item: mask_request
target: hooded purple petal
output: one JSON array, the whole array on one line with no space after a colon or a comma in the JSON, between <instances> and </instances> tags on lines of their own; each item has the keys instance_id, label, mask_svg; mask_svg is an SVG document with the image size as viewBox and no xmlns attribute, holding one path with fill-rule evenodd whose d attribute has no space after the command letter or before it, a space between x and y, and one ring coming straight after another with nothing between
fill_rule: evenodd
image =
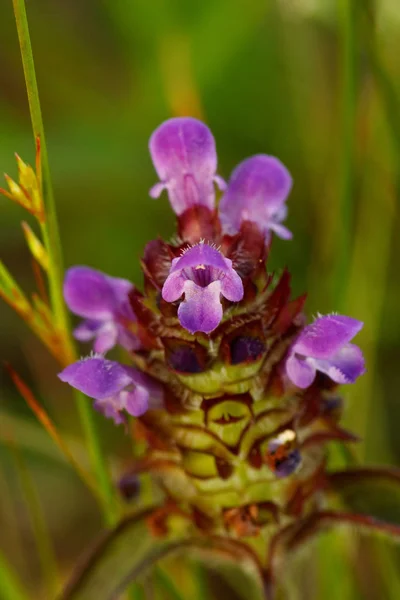
<instances>
[{"instance_id":1,"label":"hooded purple petal","mask_svg":"<svg viewBox=\"0 0 400 600\"><path fill-rule=\"evenodd\" d=\"M220 300L221 285L219 281L215 281L211 283L206 287L200 287L191 281L187 281L185 285L185 299L180 305L178 311L178 316L182 326L188 330L192 334L198 331L209 333L215 329L221 321L223 314L222 306Z\"/></svg>"},{"instance_id":2,"label":"hooded purple petal","mask_svg":"<svg viewBox=\"0 0 400 600\"><path fill-rule=\"evenodd\" d=\"M226 260L220 251L206 243L199 243L185 251L183 255L175 261L174 259L170 272L173 273L180 270L192 267L197 267L200 265L206 265L226 272L231 266L231 261L227 262L227 258Z\"/></svg>"},{"instance_id":3,"label":"hooded purple petal","mask_svg":"<svg viewBox=\"0 0 400 600\"><path fill-rule=\"evenodd\" d=\"M286 362L286 372L290 380L299 388L304 389L310 386L314 380L316 375L316 367L308 362L306 359L298 358L295 354L291 354L288 358Z\"/></svg>"},{"instance_id":4,"label":"hooded purple petal","mask_svg":"<svg viewBox=\"0 0 400 600\"><path fill-rule=\"evenodd\" d=\"M213 210L215 199L214 181L217 165L217 159L214 139L208 128L201 122L195 119L187 117L169 119L154 131L150 139L149 146L152 159L161 183L153 187L150 193L154 197L158 197L163 188L167 189L171 205L175 213L179 215L192 206L201 204Z\"/></svg>"},{"instance_id":5,"label":"hooded purple petal","mask_svg":"<svg viewBox=\"0 0 400 600\"><path fill-rule=\"evenodd\" d=\"M316 319L312 324L306 326L293 346L293 350L298 354L314 358L327 359L331 358L343 345L347 343L361 330L363 323L355 319L341 315L327 315Z\"/></svg>"},{"instance_id":6,"label":"hooded purple petal","mask_svg":"<svg viewBox=\"0 0 400 600\"><path fill-rule=\"evenodd\" d=\"M71 267L67 272L64 283L64 296L67 304L71 311L79 316L94 319L103 320L112 317L113 313L117 310L120 304L126 299L129 292L134 286L126 280L110 277L101 272L85 266Z\"/></svg>"},{"instance_id":7,"label":"hooded purple petal","mask_svg":"<svg viewBox=\"0 0 400 600\"><path fill-rule=\"evenodd\" d=\"M118 363L104 358L95 356L87 358L72 364L67 367L58 375L61 380L96 400L104 400L116 395L132 382L132 378L126 368Z\"/></svg>"},{"instance_id":8,"label":"hooded purple petal","mask_svg":"<svg viewBox=\"0 0 400 600\"><path fill-rule=\"evenodd\" d=\"M232 175L226 192L221 200L219 207L220 218L225 232L232 235L239 231L242 223L247 220L257 223L268 239L270 230L274 231L279 236L287 239L291 238L291 233L279 223L286 217L287 210L284 204L292 186L292 179L287 169L277 158L266 155L256 155L245 160L237 166Z\"/></svg>"}]
</instances>

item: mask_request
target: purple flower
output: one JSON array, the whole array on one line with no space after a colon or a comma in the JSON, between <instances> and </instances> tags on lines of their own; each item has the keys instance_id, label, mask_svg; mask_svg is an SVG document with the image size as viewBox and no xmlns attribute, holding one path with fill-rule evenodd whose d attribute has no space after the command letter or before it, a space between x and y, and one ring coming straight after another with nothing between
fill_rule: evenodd
<instances>
[{"instance_id":1,"label":"purple flower","mask_svg":"<svg viewBox=\"0 0 400 600\"><path fill-rule=\"evenodd\" d=\"M317 318L312 324L306 326L292 346L286 362L286 372L290 380L297 386L301 388L307 388L314 380L317 370L327 375L337 383L353 383L359 376L365 372L364 359L361 350L355 345L348 343L361 329L364 323L350 317L338 315L329 315Z\"/></svg>"},{"instance_id":2,"label":"purple flower","mask_svg":"<svg viewBox=\"0 0 400 600\"><path fill-rule=\"evenodd\" d=\"M86 319L74 330L74 338L85 342L94 339L94 352L105 353L118 343L128 350L136 350L139 346L138 338L125 327L123 323L137 321L129 303L128 294L134 287L129 281L108 276L101 272L85 266L79 266L68 269L64 284L64 295L67 305L73 313Z\"/></svg>"},{"instance_id":3,"label":"purple flower","mask_svg":"<svg viewBox=\"0 0 400 600\"><path fill-rule=\"evenodd\" d=\"M277 158L261 154L249 158L240 163L233 172L226 191L219 205L219 213L224 232L232 235L239 231L242 223L247 220L256 223L264 233L268 242L272 231L285 240L293 237L290 231L280 223L286 218L287 210L285 203L292 186L292 179L287 169Z\"/></svg>"},{"instance_id":4,"label":"purple flower","mask_svg":"<svg viewBox=\"0 0 400 600\"><path fill-rule=\"evenodd\" d=\"M201 122L193 118L183 117L168 120L155 130L150 139L149 146L154 165L161 182L157 184L150 190L150 194L153 198L157 198L163 190L167 189L170 202L175 213L179 215L191 207L197 205L202 205L214 209L215 198L214 181L223 190L225 186L224 181L216 175L217 161L215 142L210 130Z\"/></svg>"},{"instance_id":5,"label":"purple flower","mask_svg":"<svg viewBox=\"0 0 400 600\"><path fill-rule=\"evenodd\" d=\"M223 311L220 296L224 296L228 301L237 302L243 298L243 285L240 277L232 267L232 261L224 257L216 248L202 242L188 249L181 257L173 260L171 269L162 289L162 297L168 302L175 302L185 293L184 301L179 306L178 315L181 325L191 333L199 331L209 333L217 327L223 317Z\"/></svg>"},{"instance_id":6,"label":"purple flower","mask_svg":"<svg viewBox=\"0 0 400 600\"><path fill-rule=\"evenodd\" d=\"M59 378L95 400L94 407L108 418L113 419L116 425L125 421L123 410L133 416L141 416L149 407L156 408L162 404L162 390L158 383L145 374L131 367L120 364L97 355L80 360L68 366L59 374Z\"/></svg>"}]
</instances>

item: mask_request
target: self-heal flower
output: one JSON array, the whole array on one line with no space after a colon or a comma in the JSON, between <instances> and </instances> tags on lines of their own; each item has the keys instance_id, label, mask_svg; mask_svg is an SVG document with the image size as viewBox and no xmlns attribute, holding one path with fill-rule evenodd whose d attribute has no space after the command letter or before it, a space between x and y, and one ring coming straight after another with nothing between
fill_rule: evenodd
<instances>
[{"instance_id":1,"label":"self-heal flower","mask_svg":"<svg viewBox=\"0 0 400 600\"><path fill-rule=\"evenodd\" d=\"M215 248L205 243L201 243L190 248L180 257L173 260L169 275L164 284L162 291L162 298L168 302L173 302L177 300L184 294L185 296L178 309L178 317L181 325L191 333L199 331L209 333L217 327L223 317L223 310L221 302L221 295L233 302L239 302L243 297L243 286L241 278L232 267L232 261L226 258Z\"/></svg>"},{"instance_id":2,"label":"self-heal flower","mask_svg":"<svg viewBox=\"0 0 400 600\"><path fill-rule=\"evenodd\" d=\"M314 381L317 371L324 373L338 384L352 383L365 371L363 355L359 347L348 342L361 330L363 323L350 317L339 315L320 316L311 324L306 326L292 346L286 362L286 373L291 381L300 388L307 388Z\"/></svg>"},{"instance_id":3,"label":"self-heal flower","mask_svg":"<svg viewBox=\"0 0 400 600\"><path fill-rule=\"evenodd\" d=\"M172 207L177 215L196 205L201 205L213 210L215 202L215 195L214 182L223 189L225 185L222 179L216 175L217 163L217 158L214 138L207 126L193 118L183 117L170 119L162 124L151 136L149 146L152 159L156 170L161 182L155 185L149 192L152 197L157 198L165 188L168 192L169 198Z\"/></svg>"},{"instance_id":4,"label":"self-heal flower","mask_svg":"<svg viewBox=\"0 0 400 600\"><path fill-rule=\"evenodd\" d=\"M80 341L89 341L94 339L94 352L105 353L118 343L128 350L136 350L139 346L138 338L125 327L126 323L137 321L129 303L128 296L129 292L133 290L133 286L129 281L108 276L98 271L82 265L68 269L64 283L64 296L67 304L71 311L85 319L74 331L74 337Z\"/></svg>"},{"instance_id":5,"label":"self-heal flower","mask_svg":"<svg viewBox=\"0 0 400 600\"><path fill-rule=\"evenodd\" d=\"M109 418L113 419L117 425L125 421L124 412L136 417L141 415L150 407L154 408L159 407L162 401L162 391L159 385L145 374L131 367L95 355L71 364L58 375L60 379L95 400L94 408Z\"/></svg>"},{"instance_id":6,"label":"self-heal flower","mask_svg":"<svg viewBox=\"0 0 400 600\"><path fill-rule=\"evenodd\" d=\"M68 272L65 288L66 300L73 311L87 319L78 332L81 339L95 336L95 346L104 350L116 343L137 342L131 331L137 332L141 343L129 353L130 366L111 361L98 354L67 367L58 377L94 399L95 408L119 425L131 414L138 418L136 434L147 443L118 485L124 500L135 500L140 490L137 477L146 472L160 488L158 505L145 516L151 532L161 537L170 531L176 510L190 526L190 535L230 540L232 536L255 556L255 572L262 574L263 586L271 599L291 551L331 522L361 524L390 532L396 527L370 515L335 510L342 495L346 496L349 481L370 481L370 468L366 474L357 469L336 472L326 459L326 445L333 440L353 443L357 438L341 427L342 401L337 395L336 384L353 382L365 370L361 350L350 342L363 325L350 317L334 315L320 317L306 327L305 295L292 299L289 273L286 269L278 280L264 267L271 250L272 232L286 239L292 236L282 223L292 179L278 159L261 154L243 161L234 172L218 211L214 209L217 160L213 136L205 125L189 117L166 121L151 135L150 150L160 181L151 192L156 197L165 188L177 217L177 234L168 243L159 238L148 243L141 262L144 278L143 292L133 290L129 282L112 278L82 266ZM258 552L248 537L258 535L269 542ZM400 481L398 473L379 474Z\"/></svg>"},{"instance_id":7,"label":"self-heal flower","mask_svg":"<svg viewBox=\"0 0 400 600\"><path fill-rule=\"evenodd\" d=\"M239 164L233 172L226 191L219 205L219 214L224 232L232 235L239 231L242 223L247 220L256 223L264 234L268 243L272 231L284 239L290 239L292 234L282 223L287 214L287 208L285 202L292 186L292 179L287 169L277 158L266 155L256 155L245 160Z\"/></svg>"}]
</instances>

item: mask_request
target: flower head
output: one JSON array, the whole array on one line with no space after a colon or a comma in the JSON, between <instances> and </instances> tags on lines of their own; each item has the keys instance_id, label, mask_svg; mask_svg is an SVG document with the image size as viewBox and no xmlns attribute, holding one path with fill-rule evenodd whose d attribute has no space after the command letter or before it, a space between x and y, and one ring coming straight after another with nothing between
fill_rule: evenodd
<instances>
[{"instance_id":1,"label":"flower head","mask_svg":"<svg viewBox=\"0 0 400 600\"><path fill-rule=\"evenodd\" d=\"M286 167L275 157L264 155L256 155L245 160L237 166L232 175L227 189L219 205L219 214L224 231L230 235L239 232L242 222L247 221L256 222L269 241L270 232L274 231L278 236L284 239L289 239L293 236L290 231L280 223L285 219L287 212L285 202L292 186L292 179Z\"/></svg>"},{"instance_id":2,"label":"flower head","mask_svg":"<svg viewBox=\"0 0 400 600\"><path fill-rule=\"evenodd\" d=\"M215 197L214 182L221 186L225 184L216 174L217 158L214 138L208 128L201 122L193 118L184 117L170 119L162 124L151 136L149 146L153 162L161 181L150 190L150 195L155 198L159 196L163 189L167 189L171 205L176 214L179 215L189 208L196 205L201 205L214 209Z\"/></svg>"},{"instance_id":3,"label":"flower head","mask_svg":"<svg viewBox=\"0 0 400 600\"><path fill-rule=\"evenodd\" d=\"M363 355L359 347L348 342L361 330L363 323L350 317L339 315L329 315L317 318L312 324L306 326L292 346L286 362L286 372L290 380L300 388L306 388L314 381L317 371L324 373L337 383L352 383L365 371Z\"/></svg>"},{"instance_id":4,"label":"flower head","mask_svg":"<svg viewBox=\"0 0 400 600\"><path fill-rule=\"evenodd\" d=\"M201 243L190 248L179 258L173 260L169 275L164 284L162 291L163 298L168 302L175 302L185 293L184 301L180 305L178 311L178 317L182 326L192 333L199 331L209 333L215 329L222 319L223 313L220 295L233 302L239 302L243 297L243 286L241 278L232 267L232 261L226 258L215 248L205 243Z\"/></svg>"},{"instance_id":5,"label":"flower head","mask_svg":"<svg viewBox=\"0 0 400 600\"><path fill-rule=\"evenodd\" d=\"M82 265L68 269L64 284L64 296L67 304L71 311L85 319L74 331L75 338L81 341L95 340L94 345L95 352L105 353L118 343L128 350L138 349L139 343L137 337L125 328L124 323L136 321L135 316L129 304L128 295L134 287L129 281L108 276L98 271Z\"/></svg>"},{"instance_id":6,"label":"flower head","mask_svg":"<svg viewBox=\"0 0 400 600\"><path fill-rule=\"evenodd\" d=\"M95 400L94 407L107 417L113 419L116 425L125 421L123 410L133 416L141 416L150 406L155 407L161 403L162 393L160 386L148 376L131 367L95 355L71 364L59 374L59 378Z\"/></svg>"}]
</instances>

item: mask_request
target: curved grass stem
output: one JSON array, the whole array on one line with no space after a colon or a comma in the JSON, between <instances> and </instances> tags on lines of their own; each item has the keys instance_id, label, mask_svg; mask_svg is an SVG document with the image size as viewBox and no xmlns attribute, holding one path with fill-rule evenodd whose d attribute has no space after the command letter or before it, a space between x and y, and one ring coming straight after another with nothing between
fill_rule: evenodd
<instances>
[{"instance_id":1,"label":"curved grass stem","mask_svg":"<svg viewBox=\"0 0 400 600\"><path fill-rule=\"evenodd\" d=\"M13 0L13 4L24 72L34 137L40 144L40 163L41 181L45 212L43 222L41 226L44 244L49 257L49 285L52 308L55 320L55 326L60 331L64 347L63 357L65 361L72 362L76 357L70 334L68 314L65 307L62 290L63 271L62 256L60 240L45 137L33 56L25 4L25 0ZM76 401L93 470L101 493L103 510L106 522L110 524L116 519L113 487L106 466L89 404L80 394L76 394Z\"/></svg>"},{"instance_id":2,"label":"curved grass stem","mask_svg":"<svg viewBox=\"0 0 400 600\"><path fill-rule=\"evenodd\" d=\"M9 565L3 553L0 551L0 596L6 600L29 600L27 593L22 587L17 577Z\"/></svg>"}]
</instances>

